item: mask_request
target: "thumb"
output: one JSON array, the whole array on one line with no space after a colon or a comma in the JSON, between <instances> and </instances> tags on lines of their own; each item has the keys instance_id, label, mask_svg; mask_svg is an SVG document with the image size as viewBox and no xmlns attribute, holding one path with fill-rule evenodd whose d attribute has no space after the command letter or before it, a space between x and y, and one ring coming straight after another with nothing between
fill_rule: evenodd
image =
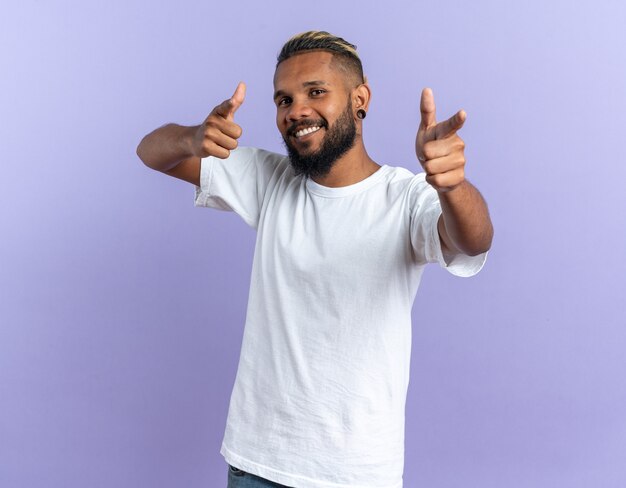
<instances>
[{"instance_id":1,"label":"thumb","mask_svg":"<svg viewBox=\"0 0 626 488\"><path fill-rule=\"evenodd\" d=\"M236 111L242 104L244 100L246 87L244 83L240 82L231 98L226 100L219 105L215 108L215 112L226 119L231 121L234 119L234 115Z\"/></svg>"},{"instance_id":2,"label":"thumb","mask_svg":"<svg viewBox=\"0 0 626 488\"><path fill-rule=\"evenodd\" d=\"M226 117L232 120L237 109L243 104L245 97L246 87L245 83L241 82L240 81L233 95L230 100L231 106L229 113Z\"/></svg>"},{"instance_id":3,"label":"thumb","mask_svg":"<svg viewBox=\"0 0 626 488\"><path fill-rule=\"evenodd\" d=\"M430 88L424 88L421 94L420 107L421 117L420 128L425 129L432 126L436 124L436 114L435 103L433 93Z\"/></svg>"}]
</instances>

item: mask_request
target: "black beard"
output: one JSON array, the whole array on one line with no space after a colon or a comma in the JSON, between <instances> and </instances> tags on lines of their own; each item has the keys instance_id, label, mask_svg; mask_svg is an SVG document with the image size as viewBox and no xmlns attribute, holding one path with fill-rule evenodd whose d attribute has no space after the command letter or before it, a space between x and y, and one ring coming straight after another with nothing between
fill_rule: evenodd
<instances>
[{"instance_id":1,"label":"black beard","mask_svg":"<svg viewBox=\"0 0 626 488\"><path fill-rule=\"evenodd\" d=\"M287 150L290 161L296 175L304 175L308 177L324 177L329 173L334 163L354 146L356 135L356 125L352 115L352 107L350 99L345 111L340 115L333 126L329 128L325 120L312 124L307 123L306 126L318 125L327 131L319 149L315 152L302 155L289 142L289 134L293 133L293 127L287 131L287 138L283 137L283 142Z\"/></svg>"}]
</instances>

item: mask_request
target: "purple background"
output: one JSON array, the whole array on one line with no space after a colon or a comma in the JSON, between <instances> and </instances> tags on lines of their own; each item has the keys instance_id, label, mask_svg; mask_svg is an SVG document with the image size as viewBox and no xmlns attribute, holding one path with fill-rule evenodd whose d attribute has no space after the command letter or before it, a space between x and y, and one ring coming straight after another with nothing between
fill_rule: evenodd
<instances>
[{"instance_id":1,"label":"purple background","mask_svg":"<svg viewBox=\"0 0 626 488\"><path fill-rule=\"evenodd\" d=\"M4 6L0 20L0 161L0 487L39 488L225 487L227 467L219 452L242 334L255 235L235 214L193 207L193 186L145 168L134 152L143 135L168 122L196 125L243 80L248 84L247 98L235 118L245 131L240 143L282 151L271 98L275 56L288 36L307 29L326 29L357 44L374 94L364 131L368 151L378 162L419 170L412 145L419 120L419 93L424 86L433 87L440 120L464 107L469 117L460 135L466 140L467 175L486 196L497 232L486 268L474 279L458 279L433 265L427 269L414 308L412 373L407 406L405 487L609 488L626 487L626 316L624 306L626 175L623 147L626 122L625 6L620 2L378 2L84 2L27 0Z\"/></svg>"}]
</instances>

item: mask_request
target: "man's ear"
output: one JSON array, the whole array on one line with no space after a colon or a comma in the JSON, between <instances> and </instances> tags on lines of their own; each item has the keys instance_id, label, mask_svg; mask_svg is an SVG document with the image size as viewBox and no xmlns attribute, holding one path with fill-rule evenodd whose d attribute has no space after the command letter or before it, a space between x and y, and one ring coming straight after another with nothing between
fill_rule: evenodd
<instances>
[{"instance_id":1,"label":"man's ear","mask_svg":"<svg viewBox=\"0 0 626 488\"><path fill-rule=\"evenodd\" d=\"M352 94L352 105L355 110L362 109L367 112L371 96L371 91L366 78L365 82L359 85L353 89Z\"/></svg>"}]
</instances>

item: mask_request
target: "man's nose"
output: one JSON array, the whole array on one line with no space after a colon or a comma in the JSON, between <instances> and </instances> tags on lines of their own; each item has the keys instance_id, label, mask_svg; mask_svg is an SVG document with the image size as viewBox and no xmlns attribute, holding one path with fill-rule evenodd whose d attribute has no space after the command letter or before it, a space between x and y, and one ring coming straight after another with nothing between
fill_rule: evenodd
<instances>
[{"instance_id":1,"label":"man's nose","mask_svg":"<svg viewBox=\"0 0 626 488\"><path fill-rule=\"evenodd\" d=\"M296 121L300 119L306 118L311 116L312 110L310 106L306 100L296 100L294 99L290 105L287 115L288 121Z\"/></svg>"}]
</instances>

